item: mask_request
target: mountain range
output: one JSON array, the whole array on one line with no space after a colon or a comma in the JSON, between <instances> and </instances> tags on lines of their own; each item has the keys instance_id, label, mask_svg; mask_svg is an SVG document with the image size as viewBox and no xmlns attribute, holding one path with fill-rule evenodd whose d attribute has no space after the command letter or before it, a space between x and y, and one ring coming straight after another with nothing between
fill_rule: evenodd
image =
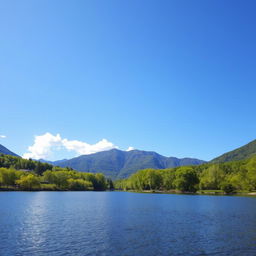
<instances>
[{"instance_id":1,"label":"mountain range","mask_svg":"<svg viewBox=\"0 0 256 256\"><path fill-rule=\"evenodd\" d=\"M119 179L128 177L132 174L141 169L149 168L158 169L162 169L175 167L189 165L198 165L206 162L205 161L192 158L183 158L181 159L173 157L165 157L155 152L138 150L124 151L116 149L113 149L108 151L104 151L88 155L83 155L70 159L66 159L55 161L48 161L40 159L41 162L45 162L62 167L70 167L78 171L89 172L95 173L100 172L113 179ZM256 154L256 140L255 140L241 147L226 153L210 161L212 163L218 163L230 161L242 160L250 157ZM0 144L0 153L15 156L19 156Z\"/></svg>"},{"instance_id":2,"label":"mountain range","mask_svg":"<svg viewBox=\"0 0 256 256\"><path fill-rule=\"evenodd\" d=\"M162 169L180 166L189 165L198 165L203 163L206 161L190 158L184 158L180 159L173 157L166 157L154 152L138 150L124 151L116 149L111 149L113 150L99 152L94 154L86 155L82 155L78 157L68 160L64 160L52 163L61 167L71 167L76 170L80 171L89 172L102 172L108 177L116 179L129 177L130 175L138 170L147 168Z\"/></svg>"}]
</instances>

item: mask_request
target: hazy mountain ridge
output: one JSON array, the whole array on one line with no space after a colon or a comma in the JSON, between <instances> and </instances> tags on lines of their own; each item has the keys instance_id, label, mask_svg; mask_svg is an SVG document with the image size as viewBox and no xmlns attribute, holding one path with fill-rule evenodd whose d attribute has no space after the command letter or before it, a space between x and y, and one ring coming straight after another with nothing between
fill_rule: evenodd
<instances>
[{"instance_id":1,"label":"hazy mountain ridge","mask_svg":"<svg viewBox=\"0 0 256 256\"><path fill-rule=\"evenodd\" d=\"M39 160L33 159L34 160L39 161L43 163L49 163L47 164L57 165L62 162L65 161L69 160L67 159L65 159L53 161L42 159L37 159Z\"/></svg>"},{"instance_id":2,"label":"hazy mountain ridge","mask_svg":"<svg viewBox=\"0 0 256 256\"><path fill-rule=\"evenodd\" d=\"M20 156L16 154L8 149L2 145L0 143L0 154L12 155L13 156L19 157Z\"/></svg>"}]
</instances>

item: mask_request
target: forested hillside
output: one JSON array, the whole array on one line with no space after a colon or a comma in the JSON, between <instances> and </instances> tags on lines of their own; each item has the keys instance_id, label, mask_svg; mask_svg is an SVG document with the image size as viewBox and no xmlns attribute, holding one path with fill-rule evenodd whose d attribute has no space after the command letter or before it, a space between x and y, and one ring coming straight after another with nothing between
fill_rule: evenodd
<instances>
[{"instance_id":1,"label":"forested hillside","mask_svg":"<svg viewBox=\"0 0 256 256\"><path fill-rule=\"evenodd\" d=\"M47 163L42 163L38 161L28 160L17 157L2 154L0 157L0 189L23 190L95 190L99 191L109 189L113 189L113 185L111 179L106 179L104 175L99 173L94 174L90 173L86 173L78 172L69 168L63 168L54 166Z\"/></svg>"},{"instance_id":2,"label":"forested hillside","mask_svg":"<svg viewBox=\"0 0 256 256\"><path fill-rule=\"evenodd\" d=\"M155 190L166 191L173 190L194 192L198 190L222 190L229 193L237 191L252 191L256 190L256 156L245 160L222 163L219 164L209 163L197 166L190 166L174 168L162 170L147 169L138 171L138 172L132 175L127 179L120 180L116 182L116 187L120 189L129 190Z\"/></svg>"},{"instance_id":3,"label":"forested hillside","mask_svg":"<svg viewBox=\"0 0 256 256\"><path fill-rule=\"evenodd\" d=\"M217 163L233 161L246 159L251 157L256 154L256 140L255 140L243 146L232 151L226 153L216 158L215 158L210 162L214 163Z\"/></svg>"}]
</instances>

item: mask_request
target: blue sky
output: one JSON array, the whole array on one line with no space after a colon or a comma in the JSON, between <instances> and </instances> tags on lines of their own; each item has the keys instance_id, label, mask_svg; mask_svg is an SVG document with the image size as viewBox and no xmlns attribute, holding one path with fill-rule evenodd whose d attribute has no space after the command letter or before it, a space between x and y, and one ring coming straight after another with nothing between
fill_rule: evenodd
<instances>
[{"instance_id":1,"label":"blue sky","mask_svg":"<svg viewBox=\"0 0 256 256\"><path fill-rule=\"evenodd\" d=\"M103 138L124 150L130 146L138 149L151 150L167 156L185 157L189 156L208 160L222 153L242 145L256 138L255 100L256 90L256 32L255 1L216 0L134 1L103 1L68 1L62 0L14 1L0 1L0 67L1 119L0 134L7 138L0 138L0 143L21 155L34 143L34 136L49 133L53 135L60 134L61 138L95 144ZM73 156L78 153L61 149L49 158L56 159Z\"/></svg>"}]
</instances>

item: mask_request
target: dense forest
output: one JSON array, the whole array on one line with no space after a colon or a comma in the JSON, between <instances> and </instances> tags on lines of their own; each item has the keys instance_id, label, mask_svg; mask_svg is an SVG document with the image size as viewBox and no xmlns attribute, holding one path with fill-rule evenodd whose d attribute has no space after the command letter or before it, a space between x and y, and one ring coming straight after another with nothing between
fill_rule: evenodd
<instances>
[{"instance_id":1,"label":"dense forest","mask_svg":"<svg viewBox=\"0 0 256 256\"><path fill-rule=\"evenodd\" d=\"M123 190L130 190L143 191L147 190L166 191L172 191L195 192L199 190L221 190L227 193L232 193L242 191L252 191L256 190L256 156L245 160L215 164L213 163L209 163L196 166L190 166L159 170L149 169L141 170L131 176L127 179L119 180L115 182L115 188Z\"/></svg>"},{"instance_id":2,"label":"dense forest","mask_svg":"<svg viewBox=\"0 0 256 256\"><path fill-rule=\"evenodd\" d=\"M38 161L28 160L13 156L1 154L0 157L0 189L27 190L80 190L78 191L90 190L101 191L109 189L113 189L113 184L110 179L106 179L104 175L99 173L94 174L90 173L78 172L69 168L64 168L53 166L47 163L42 163Z\"/></svg>"}]
</instances>

